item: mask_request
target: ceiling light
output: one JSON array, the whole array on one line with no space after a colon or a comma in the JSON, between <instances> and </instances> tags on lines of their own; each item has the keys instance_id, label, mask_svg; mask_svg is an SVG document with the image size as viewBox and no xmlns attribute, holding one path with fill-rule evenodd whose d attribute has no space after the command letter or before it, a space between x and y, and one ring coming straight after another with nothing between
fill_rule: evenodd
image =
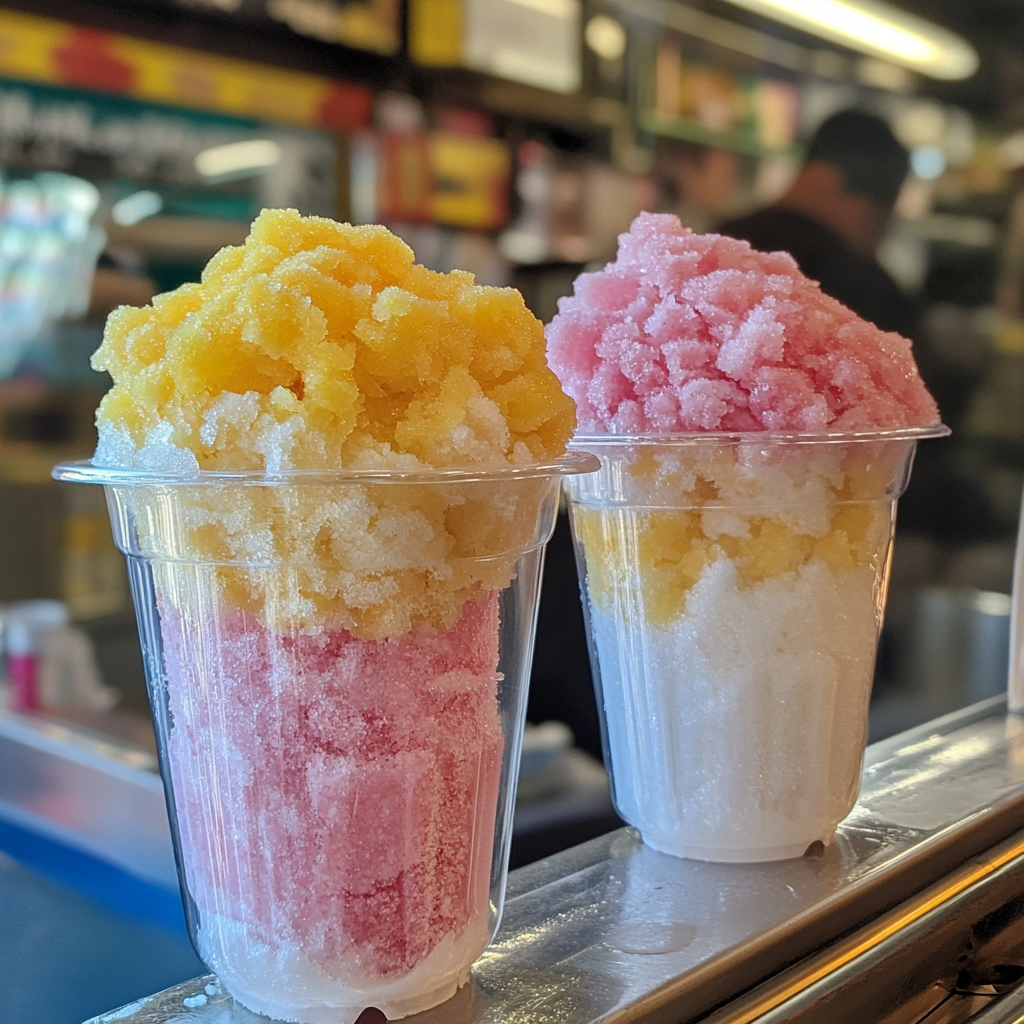
<instances>
[{"instance_id":1,"label":"ceiling light","mask_svg":"<svg viewBox=\"0 0 1024 1024\"><path fill-rule=\"evenodd\" d=\"M612 61L620 59L625 51L627 43L626 31L620 22L604 14L598 14L591 18L587 24L585 31L585 40L589 48L601 58L605 60Z\"/></svg>"},{"instance_id":2,"label":"ceiling light","mask_svg":"<svg viewBox=\"0 0 1024 1024\"><path fill-rule=\"evenodd\" d=\"M951 80L967 79L978 69L979 61L976 51L966 40L934 23L901 10L880 0L728 0L735 5L868 55L884 59L933 78Z\"/></svg>"},{"instance_id":3,"label":"ceiling light","mask_svg":"<svg viewBox=\"0 0 1024 1024\"><path fill-rule=\"evenodd\" d=\"M919 147L940 145L944 140L947 130L947 112L945 107L932 100L915 100L900 106L892 120L892 128L900 142L909 149L914 149Z\"/></svg>"},{"instance_id":4,"label":"ceiling light","mask_svg":"<svg viewBox=\"0 0 1024 1024\"><path fill-rule=\"evenodd\" d=\"M197 171L203 178L214 178L263 172L279 163L283 155L281 147L277 142L267 139L256 139L217 146L201 151L195 158L194 164Z\"/></svg>"},{"instance_id":5,"label":"ceiling light","mask_svg":"<svg viewBox=\"0 0 1024 1024\"><path fill-rule=\"evenodd\" d=\"M1006 137L1000 144L998 148L998 154L1001 165L1008 170L1016 170L1024 165L1024 131L1017 131Z\"/></svg>"},{"instance_id":6,"label":"ceiling light","mask_svg":"<svg viewBox=\"0 0 1024 1024\"><path fill-rule=\"evenodd\" d=\"M912 170L917 177L927 180L938 178L946 170L946 159L942 150L934 146L925 146L913 150L910 159Z\"/></svg>"},{"instance_id":7,"label":"ceiling light","mask_svg":"<svg viewBox=\"0 0 1024 1024\"><path fill-rule=\"evenodd\" d=\"M151 191L138 191L114 203L111 209L111 219L120 226L131 226L138 223L144 219L159 213L163 206L163 200L158 193Z\"/></svg>"}]
</instances>

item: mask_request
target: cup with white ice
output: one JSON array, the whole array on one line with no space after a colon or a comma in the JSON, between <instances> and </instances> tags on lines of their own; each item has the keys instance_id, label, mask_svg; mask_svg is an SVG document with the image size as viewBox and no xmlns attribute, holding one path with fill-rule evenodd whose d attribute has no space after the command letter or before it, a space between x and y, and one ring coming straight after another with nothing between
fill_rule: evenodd
<instances>
[{"instance_id":1,"label":"cup with white ice","mask_svg":"<svg viewBox=\"0 0 1024 1024\"><path fill-rule=\"evenodd\" d=\"M600 271L581 275L546 331L549 363L578 407L577 446L601 457L599 474L566 484L616 807L652 847L681 856L724 861L770 860L798 856L814 843L827 843L857 797L878 633L884 606L896 500L906 485L916 441L947 432L918 372L909 340L879 329L822 292L785 252L764 253L726 236L693 234L672 215L642 213L620 238L617 258Z\"/></svg>"},{"instance_id":2,"label":"cup with white ice","mask_svg":"<svg viewBox=\"0 0 1024 1024\"><path fill-rule=\"evenodd\" d=\"M189 930L200 956L244 1006L276 1019L313 1024L345 1024L373 1005L392 1018L423 1010L452 996L495 933L502 907L543 549L553 528L561 476L594 468L593 458L573 453L554 460L492 469L178 474L68 464L56 472L60 479L105 485L117 544L128 559Z\"/></svg>"},{"instance_id":3,"label":"cup with white ice","mask_svg":"<svg viewBox=\"0 0 1024 1024\"><path fill-rule=\"evenodd\" d=\"M578 557L591 654L616 808L652 848L675 855L714 861L764 861L800 856L815 842L827 844L858 796L877 641L884 607L897 498L906 485L917 440L943 433L942 427L843 434L714 434L578 437L576 443L601 457L601 471L566 483Z\"/></svg>"}]
</instances>

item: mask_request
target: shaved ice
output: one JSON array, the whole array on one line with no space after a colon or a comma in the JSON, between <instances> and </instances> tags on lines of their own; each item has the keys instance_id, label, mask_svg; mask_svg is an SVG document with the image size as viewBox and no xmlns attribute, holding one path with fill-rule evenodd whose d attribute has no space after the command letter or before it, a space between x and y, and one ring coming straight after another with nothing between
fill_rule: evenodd
<instances>
[{"instance_id":1,"label":"shaved ice","mask_svg":"<svg viewBox=\"0 0 1024 1024\"><path fill-rule=\"evenodd\" d=\"M877 640L884 605L895 512L918 437L941 435L936 405L922 383L907 340L879 330L821 292L786 253L762 253L731 237L692 234L672 215L641 214L619 241L618 259L597 273L581 275L547 330L549 361L579 408L579 445L602 456L602 472L567 483L616 806L652 847L675 855L722 861L770 860L798 856L816 842L828 843L857 798Z\"/></svg>"},{"instance_id":2,"label":"shaved ice","mask_svg":"<svg viewBox=\"0 0 1024 1024\"><path fill-rule=\"evenodd\" d=\"M143 308L121 307L111 315L93 365L109 371L115 382L98 409L99 441L95 464L170 473L366 469L412 472L432 467L525 466L562 454L574 427L574 407L545 361L543 328L513 289L477 286L469 273L439 274L416 264L407 245L381 226L355 227L286 210L264 210L243 247L226 247L209 262L200 284L185 284ZM221 584L230 602L266 609L313 629L334 621L360 637L375 639L420 626L449 628L467 600L508 583L512 570L509 560L471 562L466 556L514 550L532 525L521 513L524 490L492 486L484 500L470 501L441 487L404 493L392 489L349 488L341 502L297 493L278 497L258 488L196 491L182 505L181 545L199 559L248 563L295 554L302 578L287 592L260 592L244 574L225 572Z\"/></svg>"},{"instance_id":3,"label":"shaved ice","mask_svg":"<svg viewBox=\"0 0 1024 1024\"><path fill-rule=\"evenodd\" d=\"M93 463L111 494L115 536L129 558L193 943L235 998L259 1014L304 1024L350 1024L369 1005L394 1018L426 1009L454 994L493 935L501 908L541 550L553 527L560 473L583 463L565 453L575 409L546 364L543 329L514 290L477 286L469 273L438 274L414 264L410 248L383 227L354 227L285 210L262 212L243 246L220 251L196 283L111 315L95 363L115 380L98 411L99 444Z\"/></svg>"},{"instance_id":4,"label":"shaved ice","mask_svg":"<svg viewBox=\"0 0 1024 1024\"><path fill-rule=\"evenodd\" d=\"M377 641L359 641L341 629L315 635L267 630L241 611L210 621L167 607L160 609L173 728L168 747L188 889L199 910L197 942L201 956L246 1006L273 1018L334 1022L346 1008L352 1019L367 1005L418 1009L455 989L490 938L491 847L505 741L496 698L498 604L494 596L467 605L459 622L449 631Z\"/></svg>"},{"instance_id":5,"label":"shaved ice","mask_svg":"<svg viewBox=\"0 0 1024 1024\"><path fill-rule=\"evenodd\" d=\"M907 339L864 321L803 275L789 253L758 253L746 242L725 236L692 234L673 214L638 215L629 233L620 236L618 258L599 272L579 275L573 295L559 300L559 312L547 330L549 361L569 395L577 402L580 432L625 434L700 431L848 431L938 424L938 409L921 380Z\"/></svg>"},{"instance_id":6,"label":"shaved ice","mask_svg":"<svg viewBox=\"0 0 1024 1024\"><path fill-rule=\"evenodd\" d=\"M92 365L110 372L115 384L98 407L99 462L121 466L126 453L142 469L151 444L168 445L193 454L193 467L204 470L260 470L440 466L536 461L562 453L574 426L574 409L545 360L543 329L514 289L478 286L469 272L436 273L414 263L412 249L381 225L355 226L285 210L263 210L243 246L223 248L206 266L200 283L186 284L141 308L122 306L111 314Z\"/></svg>"}]
</instances>

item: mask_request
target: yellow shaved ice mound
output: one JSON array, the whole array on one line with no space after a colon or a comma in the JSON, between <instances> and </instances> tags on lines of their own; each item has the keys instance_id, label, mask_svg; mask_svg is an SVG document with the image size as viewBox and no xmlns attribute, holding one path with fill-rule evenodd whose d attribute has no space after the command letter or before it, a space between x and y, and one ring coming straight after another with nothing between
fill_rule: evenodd
<instances>
[{"instance_id":1,"label":"yellow shaved ice mound","mask_svg":"<svg viewBox=\"0 0 1024 1024\"><path fill-rule=\"evenodd\" d=\"M414 264L411 249L383 227L356 227L287 210L262 212L244 246L224 249L210 261L199 284L185 285L141 309L122 307L111 315L93 366L110 371L115 385L100 404L96 464L157 471L316 470L523 466L562 455L575 423L575 408L546 364L543 329L515 290L477 286L469 273L438 274ZM556 499L557 481L547 478L381 484L340 479L335 483L154 485L129 489L142 548L158 562L164 559L196 562L195 598L253 614L269 625L312 632L342 627L361 639L378 639L422 628L450 628L467 602L509 584L519 555L547 538L535 536L539 506ZM169 581L163 595L174 600Z\"/></svg>"},{"instance_id":2,"label":"yellow shaved ice mound","mask_svg":"<svg viewBox=\"0 0 1024 1024\"><path fill-rule=\"evenodd\" d=\"M110 316L93 366L110 372L115 384L99 406L100 459L122 465L125 451L142 451L155 443L192 452L202 470L216 470L526 463L562 453L575 425L575 408L546 364L543 328L514 289L477 286L469 272L436 273L414 263L410 247L382 226L356 227L286 209L261 212L244 246L224 248L210 261L199 282L156 297L150 307L121 307Z\"/></svg>"}]
</instances>

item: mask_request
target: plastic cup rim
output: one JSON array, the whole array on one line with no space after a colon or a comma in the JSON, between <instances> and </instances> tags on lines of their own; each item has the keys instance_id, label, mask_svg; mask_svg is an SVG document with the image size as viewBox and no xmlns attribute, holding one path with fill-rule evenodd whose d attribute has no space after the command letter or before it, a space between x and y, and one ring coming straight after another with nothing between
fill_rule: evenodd
<instances>
[{"instance_id":1,"label":"plastic cup rim","mask_svg":"<svg viewBox=\"0 0 1024 1024\"><path fill-rule=\"evenodd\" d=\"M92 460L79 460L57 464L50 474L53 479L64 482L87 483L109 486L191 486L214 485L265 486L405 483L410 484L452 484L482 482L498 483L576 475L593 472L599 468L599 459L586 451L571 450L559 457L530 464L451 467L424 467L408 470L369 468L326 470L291 469L276 471L201 471L178 473L94 465Z\"/></svg>"},{"instance_id":2,"label":"plastic cup rim","mask_svg":"<svg viewBox=\"0 0 1024 1024\"><path fill-rule=\"evenodd\" d=\"M768 431L730 431L620 434L589 434L577 433L570 442L570 450L585 451L591 448L649 446L668 446L673 447L762 445L771 446L863 443L893 441L914 441L949 436L952 430L940 423L935 425L859 431L786 432Z\"/></svg>"}]
</instances>

